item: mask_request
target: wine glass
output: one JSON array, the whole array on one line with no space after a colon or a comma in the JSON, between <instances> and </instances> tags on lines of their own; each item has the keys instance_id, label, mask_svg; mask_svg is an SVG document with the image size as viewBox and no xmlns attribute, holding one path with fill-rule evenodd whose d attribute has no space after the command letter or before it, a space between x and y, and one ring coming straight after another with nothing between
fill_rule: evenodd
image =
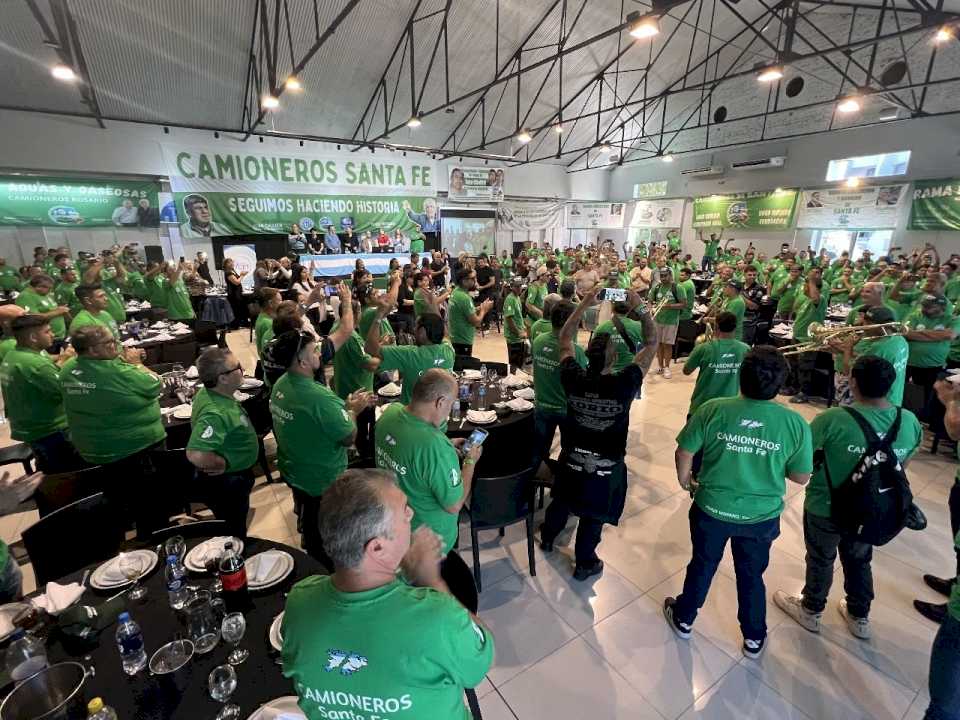
<instances>
[{"instance_id":1,"label":"wine glass","mask_svg":"<svg viewBox=\"0 0 960 720\"><path fill-rule=\"evenodd\" d=\"M134 582L128 594L131 600L141 600L147 593L146 588L139 584L139 580L144 571L144 562L142 557L135 553L121 553L119 559L119 567L121 572L128 581Z\"/></svg>"},{"instance_id":2,"label":"wine glass","mask_svg":"<svg viewBox=\"0 0 960 720\"><path fill-rule=\"evenodd\" d=\"M237 685L237 678L235 670L231 665L226 664L218 666L211 671L208 677L208 687L211 698L224 704L215 720L233 720L239 717L240 709L236 704L227 704Z\"/></svg>"},{"instance_id":3,"label":"wine glass","mask_svg":"<svg viewBox=\"0 0 960 720\"><path fill-rule=\"evenodd\" d=\"M164 545L164 557L168 557L172 555L176 556L179 562L183 562L184 554L186 549L185 540L182 536L177 535L167 539Z\"/></svg>"},{"instance_id":4,"label":"wine glass","mask_svg":"<svg viewBox=\"0 0 960 720\"><path fill-rule=\"evenodd\" d=\"M243 663L249 656L249 651L238 647L243 638L246 628L246 622L242 613L238 612L234 612L226 615L224 618L221 629L221 635L225 641L231 643L234 647L227 659L230 665L238 665Z\"/></svg>"}]
</instances>

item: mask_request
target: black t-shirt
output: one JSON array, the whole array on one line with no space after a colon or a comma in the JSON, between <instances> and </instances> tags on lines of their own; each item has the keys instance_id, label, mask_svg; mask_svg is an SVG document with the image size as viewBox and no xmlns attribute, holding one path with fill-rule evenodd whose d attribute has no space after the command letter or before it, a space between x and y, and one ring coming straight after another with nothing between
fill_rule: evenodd
<instances>
[{"instance_id":1,"label":"black t-shirt","mask_svg":"<svg viewBox=\"0 0 960 720\"><path fill-rule=\"evenodd\" d=\"M434 287L442 288L446 288L446 280L444 272L432 277L432 282ZM442 270L445 268L445 264L441 261L432 261L429 268L434 272Z\"/></svg>"},{"instance_id":2,"label":"black t-shirt","mask_svg":"<svg viewBox=\"0 0 960 720\"><path fill-rule=\"evenodd\" d=\"M560 379L567 396L567 431L563 435L566 444L588 450L602 456L619 460L625 456L631 404L642 381L642 370L633 363L617 374L594 376L579 366L573 357L567 357L560 364Z\"/></svg>"},{"instance_id":3,"label":"black t-shirt","mask_svg":"<svg viewBox=\"0 0 960 720\"><path fill-rule=\"evenodd\" d=\"M493 269L489 267L481 267L476 269L477 277L477 285L479 287L485 284L495 277L495 273ZM494 293L496 288L494 283L494 285L484 290L481 290L481 296L486 297Z\"/></svg>"},{"instance_id":4,"label":"black t-shirt","mask_svg":"<svg viewBox=\"0 0 960 720\"><path fill-rule=\"evenodd\" d=\"M754 283L751 287L744 287L742 293L743 297L760 306L763 297L767 294L764 286L759 283ZM752 309L747 305L745 313L746 316L755 316L759 309Z\"/></svg>"},{"instance_id":5,"label":"black t-shirt","mask_svg":"<svg viewBox=\"0 0 960 720\"><path fill-rule=\"evenodd\" d=\"M398 294L398 312L407 315L412 315L414 311L412 305L405 305L403 301L408 300L412 301L414 298L414 289L407 287L405 283L400 286Z\"/></svg>"}]
</instances>

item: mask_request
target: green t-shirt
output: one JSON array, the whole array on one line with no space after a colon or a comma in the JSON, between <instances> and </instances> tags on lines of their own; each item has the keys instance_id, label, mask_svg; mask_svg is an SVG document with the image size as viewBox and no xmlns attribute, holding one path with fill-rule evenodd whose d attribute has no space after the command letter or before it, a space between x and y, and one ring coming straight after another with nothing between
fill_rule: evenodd
<instances>
[{"instance_id":1,"label":"green t-shirt","mask_svg":"<svg viewBox=\"0 0 960 720\"><path fill-rule=\"evenodd\" d=\"M357 427L345 407L344 401L325 386L309 378L288 371L282 375L271 391L270 409L273 420L273 432L276 439L279 469L284 481L314 497L319 497L348 466L347 447L342 441L351 437Z\"/></svg>"},{"instance_id":2,"label":"green t-shirt","mask_svg":"<svg viewBox=\"0 0 960 720\"><path fill-rule=\"evenodd\" d=\"M419 238L415 239L411 239L410 244L410 254L415 253L419 254L423 253L424 249L424 242L423 238Z\"/></svg>"},{"instance_id":3,"label":"green t-shirt","mask_svg":"<svg viewBox=\"0 0 960 720\"><path fill-rule=\"evenodd\" d=\"M428 291L425 291L421 288L417 288L414 292L414 314L416 319L423 315L432 311L432 304L428 301L426 296Z\"/></svg>"},{"instance_id":4,"label":"green t-shirt","mask_svg":"<svg viewBox=\"0 0 960 720\"><path fill-rule=\"evenodd\" d=\"M65 429L67 424L57 366L46 354L23 347L16 347L7 353L0 367L0 379L6 413L11 423L11 436L14 440L31 442Z\"/></svg>"},{"instance_id":5,"label":"green t-shirt","mask_svg":"<svg viewBox=\"0 0 960 720\"><path fill-rule=\"evenodd\" d=\"M55 299L58 305L66 306L70 308L71 314L76 315L83 309L75 293L75 289L80 284L77 282L70 283L64 282L60 282L53 291Z\"/></svg>"},{"instance_id":6,"label":"green t-shirt","mask_svg":"<svg viewBox=\"0 0 960 720\"><path fill-rule=\"evenodd\" d=\"M122 323L126 321L126 314L125 303L116 280L114 272L105 270L101 272L101 285L107 296L107 306L106 310L117 323Z\"/></svg>"},{"instance_id":7,"label":"green t-shirt","mask_svg":"<svg viewBox=\"0 0 960 720\"><path fill-rule=\"evenodd\" d=\"M172 320L189 320L195 318L195 314L191 302L190 296L182 277L178 277L174 283L169 282L165 283L166 296L166 305L168 313L168 318Z\"/></svg>"},{"instance_id":8,"label":"green t-shirt","mask_svg":"<svg viewBox=\"0 0 960 720\"><path fill-rule=\"evenodd\" d=\"M612 369L615 374L635 363L635 355L643 346L643 328L641 322L625 317L620 317L626 333L633 343L636 350L632 352L614 324L612 319L600 324L593 334L609 333L617 346L617 357Z\"/></svg>"},{"instance_id":9,"label":"green t-shirt","mask_svg":"<svg viewBox=\"0 0 960 720\"><path fill-rule=\"evenodd\" d=\"M78 328L86 326L95 325L109 329L115 338L119 339L119 330L116 322L110 314L105 310L98 313L94 314L86 310L81 310L74 318L69 327L69 334L72 336Z\"/></svg>"},{"instance_id":10,"label":"green t-shirt","mask_svg":"<svg viewBox=\"0 0 960 720\"><path fill-rule=\"evenodd\" d=\"M358 324L358 331L361 337L365 340L370 329L376 317L378 310L376 307L367 307L361 314L360 320ZM380 335L381 339L387 336L394 336L395 334L388 320L385 317L380 323Z\"/></svg>"},{"instance_id":11,"label":"green t-shirt","mask_svg":"<svg viewBox=\"0 0 960 720\"><path fill-rule=\"evenodd\" d=\"M472 299L462 288L456 286L448 301L448 312L449 334L452 344L472 345L475 337L475 328L468 319L475 311Z\"/></svg>"},{"instance_id":12,"label":"green t-shirt","mask_svg":"<svg viewBox=\"0 0 960 720\"><path fill-rule=\"evenodd\" d=\"M809 340L808 328L812 322L823 323L825 319L828 305L828 297L825 293L821 293L819 303L814 303L806 294L801 292L796 296L793 310L795 317L793 329L794 340L798 342Z\"/></svg>"},{"instance_id":13,"label":"green t-shirt","mask_svg":"<svg viewBox=\"0 0 960 720\"><path fill-rule=\"evenodd\" d=\"M331 576L311 576L295 584L287 598L281 631L284 640L282 654L284 676L292 679L299 698L299 706L309 720L325 720L329 718L377 718L395 720L468 720L472 717L463 700L464 690L480 684L493 662L494 636L474 622L465 608L450 595L428 588L415 588L398 579L383 587L348 594L337 589Z\"/></svg>"},{"instance_id":14,"label":"green t-shirt","mask_svg":"<svg viewBox=\"0 0 960 720\"><path fill-rule=\"evenodd\" d=\"M927 368L944 366L949 353L952 339L937 341L930 341L908 340L909 351L908 364L916 367ZM960 333L960 318L954 318L945 314L934 319L924 317L920 309L916 309L907 317L905 322L911 330L951 330L956 334Z\"/></svg>"},{"instance_id":15,"label":"green t-shirt","mask_svg":"<svg viewBox=\"0 0 960 720\"><path fill-rule=\"evenodd\" d=\"M551 320L542 318L540 318L533 322L529 329L529 338L531 343L542 334L552 332L552 325Z\"/></svg>"},{"instance_id":16,"label":"green t-shirt","mask_svg":"<svg viewBox=\"0 0 960 720\"><path fill-rule=\"evenodd\" d=\"M858 319L859 314L865 311L867 308L866 304L861 303L852 307L846 318L846 323L849 325L853 325ZM899 320L903 316L900 307L895 303L885 299L882 304L883 306L888 308L892 312L895 321Z\"/></svg>"},{"instance_id":17,"label":"green t-shirt","mask_svg":"<svg viewBox=\"0 0 960 720\"><path fill-rule=\"evenodd\" d=\"M529 285L526 298L526 303L538 308L542 310L545 298L548 293L546 284L544 283L534 282Z\"/></svg>"},{"instance_id":18,"label":"green t-shirt","mask_svg":"<svg viewBox=\"0 0 960 720\"><path fill-rule=\"evenodd\" d=\"M23 284L20 276L16 269L6 265L0 267L0 287L4 292L8 292L12 290L19 290Z\"/></svg>"},{"instance_id":19,"label":"green t-shirt","mask_svg":"<svg viewBox=\"0 0 960 720\"><path fill-rule=\"evenodd\" d=\"M802 289L804 283L802 276L792 280L788 274L780 282L775 282L773 292L771 293L772 297L778 299L777 312L784 315L792 311L797 295Z\"/></svg>"},{"instance_id":20,"label":"green t-shirt","mask_svg":"<svg viewBox=\"0 0 960 720\"><path fill-rule=\"evenodd\" d=\"M944 293L950 302L957 304L960 300L960 276L955 275L945 284Z\"/></svg>"},{"instance_id":21,"label":"green t-shirt","mask_svg":"<svg viewBox=\"0 0 960 720\"><path fill-rule=\"evenodd\" d=\"M720 520L738 523L756 523L779 516L784 507L785 475L791 473L810 473L812 469L811 431L808 424L799 414L773 401L759 401L738 397L707 400L692 416L677 438L678 445L692 454L703 448L703 460L698 487L694 500L703 511Z\"/></svg>"},{"instance_id":22,"label":"green t-shirt","mask_svg":"<svg viewBox=\"0 0 960 720\"><path fill-rule=\"evenodd\" d=\"M166 282L166 278L159 275L155 275L150 278L144 278L145 287L147 298L153 308L166 308L167 294L165 288Z\"/></svg>"},{"instance_id":23,"label":"green t-shirt","mask_svg":"<svg viewBox=\"0 0 960 720\"><path fill-rule=\"evenodd\" d=\"M245 411L233 397L227 397L203 387L194 397L191 420L191 435L187 446L188 450L212 452L222 457L226 463L225 472L232 473L245 471L258 461L259 447L256 433Z\"/></svg>"},{"instance_id":24,"label":"green t-shirt","mask_svg":"<svg viewBox=\"0 0 960 720\"><path fill-rule=\"evenodd\" d=\"M540 334L532 343L532 359L536 408L541 411L565 416L567 412L567 397L561 382L560 371L559 330ZM584 349L575 343L574 350L576 362L583 368L587 368L588 362Z\"/></svg>"},{"instance_id":25,"label":"green t-shirt","mask_svg":"<svg viewBox=\"0 0 960 720\"><path fill-rule=\"evenodd\" d=\"M65 363L59 374L72 442L84 460L99 464L114 462L166 439L158 399L161 391L161 378L118 358L108 360L74 357Z\"/></svg>"},{"instance_id":26,"label":"green t-shirt","mask_svg":"<svg viewBox=\"0 0 960 720\"><path fill-rule=\"evenodd\" d=\"M273 337L273 317L261 312L257 317L254 329L254 336L258 357L262 358L263 350L266 345Z\"/></svg>"},{"instance_id":27,"label":"green t-shirt","mask_svg":"<svg viewBox=\"0 0 960 720\"><path fill-rule=\"evenodd\" d=\"M735 339L718 338L712 341L696 345L684 365L684 373L699 370L691 400L688 414L692 415L702 404L711 399L737 396L739 392L739 371L744 357L750 348L744 343Z\"/></svg>"},{"instance_id":28,"label":"green t-shirt","mask_svg":"<svg viewBox=\"0 0 960 720\"><path fill-rule=\"evenodd\" d=\"M738 295L731 298L726 298L723 303L722 307L723 311L733 313L736 317L735 339L742 340L743 334L743 322L746 309L746 305L744 299Z\"/></svg>"},{"instance_id":29,"label":"green t-shirt","mask_svg":"<svg viewBox=\"0 0 960 720\"><path fill-rule=\"evenodd\" d=\"M402 392L400 398L401 403L405 404L409 403L412 397L413 389L421 375L426 371L433 368L439 368L452 371L454 366L455 352L449 342L444 341L439 344L418 346L409 345L401 346L385 346L381 348L382 359L379 370L383 371L398 370L402 378Z\"/></svg>"},{"instance_id":30,"label":"green t-shirt","mask_svg":"<svg viewBox=\"0 0 960 720\"><path fill-rule=\"evenodd\" d=\"M394 471L400 487L404 492L413 511L412 529L425 524L440 535L443 540L442 554L446 555L454 545L458 534L458 515L444 509L458 503L464 494L459 459L456 450L442 431L410 413L401 403L392 403L385 408L381 417L375 426L376 465Z\"/></svg>"},{"instance_id":31,"label":"green t-shirt","mask_svg":"<svg viewBox=\"0 0 960 720\"><path fill-rule=\"evenodd\" d=\"M52 291L44 296L39 294L33 289L28 287L22 291L16 299L15 304L23 308L26 313L42 314L57 310L58 304ZM62 339L67 335L66 323L63 315L50 320L49 324L55 338Z\"/></svg>"},{"instance_id":32,"label":"green t-shirt","mask_svg":"<svg viewBox=\"0 0 960 720\"><path fill-rule=\"evenodd\" d=\"M893 384L887 395L887 399L891 404L898 406L902 405L904 392L906 367L908 363L909 348L906 339L901 336L891 336L876 338L867 338L860 341L854 346L854 357L873 356L883 358L892 364L896 372L896 376Z\"/></svg>"},{"instance_id":33,"label":"green t-shirt","mask_svg":"<svg viewBox=\"0 0 960 720\"><path fill-rule=\"evenodd\" d=\"M148 297L146 284L143 275L139 271L133 270L127 270L124 289L130 294L140 300L144 300Z\"/></svg>"},{"instance_id":34,"label":"green t-shirt","mask_svg":"<svg viewBox=\"0 0 960 720\"><path fill-rule=\"evenodd\" d=\"M669 286L662 284L656 286L651 293L653 297L652 305L656 305L665 297L669 298L666 304L672 304L680 302L685 302L685 295L673 285ZM680 316L680 309L674 309L664 308L657 315L655 319L659 323L663 325L678 325Z\"/></svg>"},{"instance_id":35,"label":"green t-shirt","mask_svg":"<svg viewBox=\"0 0 960 720\"><path fill-rule=\"evenodd\" d=\"M679 321L692 319L696 296L696 288L694 282L688 279L677 284L679 290L683 292L686 305L680 312Z\"/></svg>"},{"instance_id":36,"label":"green t-shirt","mask_svg":"<svg viewBox=\"0 0 960 720\"><path fill-rule=\"evenodd\" d=\"M718 250L719 245L719 241L706 241L703 256L709 258L715 258Z\"/></svg>"},{"instance_id":37,"label":"green t-shirt","mask_svg":"<svg viewBox=\"0 0 960 720\"><path fill-rule=\"evenodd\" d=\"M524 328L523 313L519 297L512 292L504 298L502 314L503 320L504 336L508 344L518 343L524 341ZM512 317L512 322L515 329L513 329L507 319Z\"/></svg>"},{"instance_id":38,"label":"green t-shirt","mask_svg":"<svg viewBox=\"0 0 960 720\"><path fill-rule=\"evenodd\" d=\"M827 483L828 470L831 486L836 488L845 483L866 450L866 443L862 430L845 408L833 407L819 414L811 423L812 439L814 451L823 449L824 463L817 467L806 489L804 511L822 517L830 517L831 498ZM904 463L914 452L923 438L923 431L915 415L904 408L901 412L901 424L893 448L899 460ZM896 415L896 407L878 409L855 403L852 407L861 414L878 435L890 430Z\"/></svg>"},{"instance_id":39,"label":"green t-shirt","mask_svg":"<svg viewBox=\"0 0 960 720\"><path fill-rule=\"evenodd\" d=\"M345 343L336 350L334 357L333 389L340 398L345 400L350 394L358 390L373 391L373 373L364 366L372 359L364 350L364 343L360 335L355 330ZM331 329L331 333L336 332L339 322Z\"/></svg>"},{"instance_id":40,"label":"green t-shirt","mask_svg":"<svg viewBox=\"0 0 960 720\"><path fill-rule=\"evenodd\" d=\"M8 353L16 347L16 339L11 337L10 338L6 338L0 341L0 363L2 363Z\"/></svg>"}]
</instances>

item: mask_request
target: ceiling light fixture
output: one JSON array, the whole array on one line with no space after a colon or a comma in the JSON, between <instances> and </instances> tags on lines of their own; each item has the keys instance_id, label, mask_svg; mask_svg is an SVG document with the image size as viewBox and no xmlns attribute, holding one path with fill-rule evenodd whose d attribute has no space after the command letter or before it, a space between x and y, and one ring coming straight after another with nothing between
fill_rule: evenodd
<instances>
[{"instance_id":1,"label":"ceiling light fixture","mask_svg":"<svg viewBox=\"0 0 960 720\"><path fill-rule=\"evenodd\" d=\"M782 79L784 76L784 67L777 65L769 66L760 69L757 76L757 81L764 83L773 82Z\"/></svg>"},{"instance_id":2,"label":"ceiling light fixture","mask_svg":"<svg viewBox=\"0 0 960 720\"><path fill-rule=\"evenodd\" d=\"M627 15L628 32L631 36L637 39L646 39L658 35L660 31L659 26L659 16L655 14L640 15L640 13L635 11Z\"/></svg>"},{"instance_id":3,"label":"ceiling light fixture","mask_svg":"<svg viewBox=\"0 0 960 720\"><path fill-rule=\"evenodd\" d=\"M669 154L664 154L661 159L663 162L667 163L671 163L675 160L674 159L672 155L668 153Z\"/></svg>"},{"instance_id":4,"label":"ceiling light fixture","mask_svg":"<svg viewBox=\"0 0 960 720\"><path fill-rule=\"evenodd\" d=\"M522 144L527 144L532 140L532 136L527 129L521 129L516 136L516 140Z\"/></svg>"},{"instance_id":5,"label":"ceiling light fixture","mask_svg":"<svg viewBox=\"0 0 960 720\"><path fill-rule=\"evenodd\" d=\"M860 97L853 95L855 96L849 96L843 99L838 103L837 108L839 112L847 114L859 111L861 108Z\"/></svg>"},{"instance_id":6,"label":"ceiling light fixture","mask_svg":"<svg viewBox=\"0 0 960 720\"><path fill-rule=\"evenodd\" d=\"M860 177L849 177L845 182L846 187L851 188L856 188L860 186L861 182Z\"/></svg>"},{"instance_id":7,"label":"ceiling light fixture","mask_svg":"<svg viewBox=\"0 0 960 720\"><path fill-rule=\"evenodd\" d=\"M555 133L559 134L563 133L565 129L561 123L557 123L553 128Z\"/></svg>"},{"instance_id":8,"label":"ceiling light fixture","mask_svg":"<svg viewBox=\"0 0 960 720\"><path fill-rule=\"evenodd\" d=\"M600 145L599 150L600 152L605 154L610 153L612 148L611 147L608 143L604 143Z\"/></svg>"},{"instance_id":9,"label":"ceiling light fixture","mask_svg":"<svg viewBox=\"0 0 960 720\"><path fill-rule=\"evenodd\" d=\"M286 79L285 84L285 89L292 91L297 92L302 90L302 84L296 76L292 75Z\"/></svg>"},{"instance_id":10,"label":"ceiling light fixture","mask_svg":"<svg viewBox=\"0 0 960 720\"><path fill-rule=\"evenodd\" d=\"M51 73L53 77L59 80L68 82L76 80L77 78L76 74L72 68L62 64L58 64L51 68Z\"/></svg>"},{"instance_id":11,"label":"ceiling light fixture","mask_svg":"<svg viewBox=\"0 0 960 720\"><path fill-rule=\"evenodd\" d=\"M272 95L265 95L262 100L261 104L263 109L268 110L273 110L279 107L280 103L278 98Z\"/></svg>"},{"instance_id":12,"label":"ceiling light fixture","mask_svg":"<svg viewBox=\"0 0 960 720\"><path fill-rule=\"evenodd\" d=\"M407 122L407 127L414 129L418 128L422 125L422 121L419 114L414 114Z\"/></svg>"},{"instance_id":13,"label":"ceiling light fixture","mask_svg":"<svg viewBox=\"0 0 960 720\"><path fill-rule=\"evenodd\" d=\"M893 113L895 114L882 116L877 119L880 121L889 121L896 120L898 117L897 113Z\"/></svg>"},{"instance_id":14,"label":"ceiling light fixture","mask_svg":"<svg viewBox=\"0 0 960 720\"><path fill-rule=\"evenodd\" d=\"M944 26L938 29L934 37L934 42L938 44L949 41L954 37L952 29L948 26Z\"/></svg>"}]
</instances>

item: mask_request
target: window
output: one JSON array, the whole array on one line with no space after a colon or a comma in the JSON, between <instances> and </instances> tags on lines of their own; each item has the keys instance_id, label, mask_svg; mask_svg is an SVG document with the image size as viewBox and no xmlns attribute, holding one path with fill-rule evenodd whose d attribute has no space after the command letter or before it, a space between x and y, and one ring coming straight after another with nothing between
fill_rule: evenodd
<instances>
[{"instance_id":1,"label":"window","mask_svg":"<svg viewBox=\"0 0 960 720\"><path fill-rule=\"evenodd\" d=\"M831 230L819 230L814 232L812 240L813 250L818 253L822 248L826 249L832 258L837 258L844 252L849 252L852 259L856 260L861 256L864 250L870 250L874 259L887 255L892 241L893 230L857 231Z\"/></svg>"},{"instance_id":2,"label":"window","mask_svg":"<svg viewBox=\"0 0 960 720\"><path fill-rule=\"evenodd\" d=\"M831 160L828 165L828 169L826 177L826 181L839 181L854 177L865 178L897 176L906 174L910 158L910 150L888 153Z\"/></svg>"}]
</instances>

